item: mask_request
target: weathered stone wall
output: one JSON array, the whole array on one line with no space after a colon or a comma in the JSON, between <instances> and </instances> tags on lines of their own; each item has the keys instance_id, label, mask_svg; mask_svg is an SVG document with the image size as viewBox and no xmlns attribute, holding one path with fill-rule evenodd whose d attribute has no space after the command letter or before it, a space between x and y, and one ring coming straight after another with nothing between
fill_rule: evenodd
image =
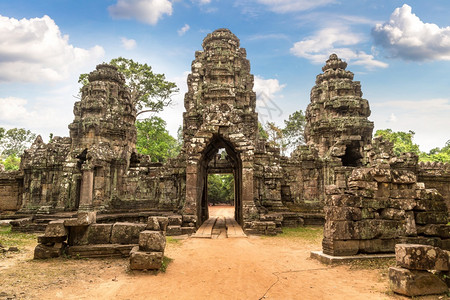
<instances>
[{"instance_id":1,"label":"weathered stone wall","mask_svg":"<svg viewBox=\"0 0 450 300\"><path fill-rule=\"evenodd\" d=\"M434 189L426 189L424 184L417 181L417 176L411 169L411 165L417 165L417 156L407 154L399 157L391 156L383 150L382 141L376 139L373 148L382 153L381 157L369 150L367 155L377 162L377 165L359 168L354 168L351 175L348 179L346 188L333 185L327 186L327 194L325 210L325 224L323 244L323 252L332 255L353 255L359 253L374 253L393 252L396 243L414 243L427 244L445 249L450 249L450 226L446 225L448 221L447 208L443 197Z\"/></svg>"},{"instance_id":2,"label":"weathered stone wall","mask_svg":"<svg viewBox=\"0 0 450 300\"><path fill-rule=\"evenodd\" d=\"M22 203L21 197L23 184L22 183L22 177L19 171L11 171L9 172L0 172L0 211L15 211L19 209Z\"/></svg>"},{"instance_id":3,"label":"weathered stone wall","mask_svg":"<svg viewBox=\"0 0 450 300\"><path fill-rule=\"evenodd\" d=\"M418 166L418 181L425 183L427 188L434 188L440 192L444 198L447 204L449 216L450 214L450 164L446 164L435 162L427 162L425 163L421 162Z\"/></svg>"}]
</instances>

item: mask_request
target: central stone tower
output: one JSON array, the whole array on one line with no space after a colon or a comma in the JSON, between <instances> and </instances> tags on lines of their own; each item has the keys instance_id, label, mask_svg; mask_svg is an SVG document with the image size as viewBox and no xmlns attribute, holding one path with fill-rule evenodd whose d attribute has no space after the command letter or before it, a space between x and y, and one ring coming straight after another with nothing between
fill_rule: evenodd
<instances>
[{"instance_id":1,"label":"central stone tower","mask_svg":"<svg viewBox=\"0 0 450 300\"><path fill-rule=\"evenodd\" d=\"M258 119L255 110L256 96L253 90L254 77L250 73L250 64L246 57L246 49L240 48L239 39L227 29L219 29L207 35L202 44L204 50L196 52L195 59L192 63L192 71L188 78L188 91L185 96L185 107L186 111L183 116L183 132L184 142L183 151L186 155L187 160L186 177L186 194L185 213L197 214L199 223L208 218L208 213L206 193L207 189L208 164L220 149L224 148L228 154L235 180L235 216L237 221L242 224L256 209L253 198L253 162L255 145L258 139Z\"/></svg>"}]
</instances>

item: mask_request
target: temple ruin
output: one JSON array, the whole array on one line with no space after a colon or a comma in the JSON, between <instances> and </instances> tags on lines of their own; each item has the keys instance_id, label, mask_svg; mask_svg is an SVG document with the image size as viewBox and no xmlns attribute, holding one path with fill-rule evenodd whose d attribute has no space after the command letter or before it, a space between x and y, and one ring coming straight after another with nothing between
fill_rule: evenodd
<instances>
[{"instance_id":1,"label":"temple ruin","mask_svg":"<svg viewBox=\"0 0 450 300\"><path fill-rule=\"evenodd\" d=\"M368 120L370 110L368 101L362 97L361 84L353 79L353 73L347 70L347 64L334 54L329 57L311 92L311 102L306 110L306 144L300 146L287 158L259 135L255 93L253 89L254 78L250 71L250 64L238 38L227 29L218 29L204 38L202 51L197 51L187 80L188 88L184 103L186 111L183 115L183 146L179 156L163 164L151 162L150 157L136 152L136 115L124 77L113 66L102 64L89 74L89 83L83 87L81 100L74 104L74 121L69 125L70 137L55 137L47 144L39 137L23 155L19 172L0 172L0 211L16 211L17 216L34 216L38 219L64 212L97 211L97 222L128 219L136 221L149 216L177 216L167 230L167 234L192 234L208 217L207 174L226 172L234 175L235 219L249 234L277 234L285 226L325 223L323 251L335 255L393 252L396 243L424 243L450 250L450 232L447 223L450 204L450 166L445 164L422 164L414 154L393 155L391 143L378 138L372 139L373 123ZM226 154L221 160L217 155L223 148Z\"/></svg>"}]
</instances>

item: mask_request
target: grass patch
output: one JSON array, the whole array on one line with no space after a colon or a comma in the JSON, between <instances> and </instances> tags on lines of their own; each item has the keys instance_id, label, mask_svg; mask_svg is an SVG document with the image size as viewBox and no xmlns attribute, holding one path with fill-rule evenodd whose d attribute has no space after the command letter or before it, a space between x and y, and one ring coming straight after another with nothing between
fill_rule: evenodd
<instances>
[{"instance_id":1,"label":"grass patch","mask_svg":"<svg viewBox=\"0 0 450 300\"><path fill-rule=\"evenodd\" d=\"M179 244L180 242L180 240L178 239L176 239L171 236L166 236L166 243L171 244Z\"/></svg>"},{"instance_id":2,"label":"grass patch","mask_svg":"<svg viewBox=\"0 0 450 300\"><path fill-rule=\"evenodd\" d=\"M17 232L12 232L11 230L11 226L6 226L8 227L0 227L0 245L1 243L4 247L17 246L24 246L29 245L35 242L38 235L34 234Z\"/></svg>"},{"instance_id":3,"label":"grass patch","mask_svg":"<svg viewBox=\"0 0 450 300\"><path fill-rule=\"evenodd\" d=\"M164 256L162 261L162 265L160 269L160 272L165 273L169 265L173 260L173 259L166 256Z\"/></svg>"},{"instance_id":4,"label":"grass patch","mask_svg":"<svg viewBox=\"0 0 450 300\"><path fill-rule=\"evenodd\" d=\"M287 238L301 239L311 241L317 241L322 239L323 237L323 227L321 226L307 226L307 227L285 228L283 228L283 233L276 236L276 237Z\"/></svg>"}]
</instances>

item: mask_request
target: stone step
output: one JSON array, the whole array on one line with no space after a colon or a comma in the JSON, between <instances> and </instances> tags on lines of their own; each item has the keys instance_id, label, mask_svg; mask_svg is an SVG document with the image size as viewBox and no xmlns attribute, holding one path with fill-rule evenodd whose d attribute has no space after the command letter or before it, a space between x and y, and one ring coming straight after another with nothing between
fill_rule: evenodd
<instances>
[{"instance_id":1,"label":"stone step","mask_svg":"<svg viewBox=\"0 0 450 300\"><path fill-rule=\"evenodd\" d=\"M72 257L83 258L91 258L114 257L128 257L132 248L139 245L135 244L128 244L124 245L118 244L98 244L95 245L71 246L67 248L67 254Z\"/></svg>"}]
</instances>

